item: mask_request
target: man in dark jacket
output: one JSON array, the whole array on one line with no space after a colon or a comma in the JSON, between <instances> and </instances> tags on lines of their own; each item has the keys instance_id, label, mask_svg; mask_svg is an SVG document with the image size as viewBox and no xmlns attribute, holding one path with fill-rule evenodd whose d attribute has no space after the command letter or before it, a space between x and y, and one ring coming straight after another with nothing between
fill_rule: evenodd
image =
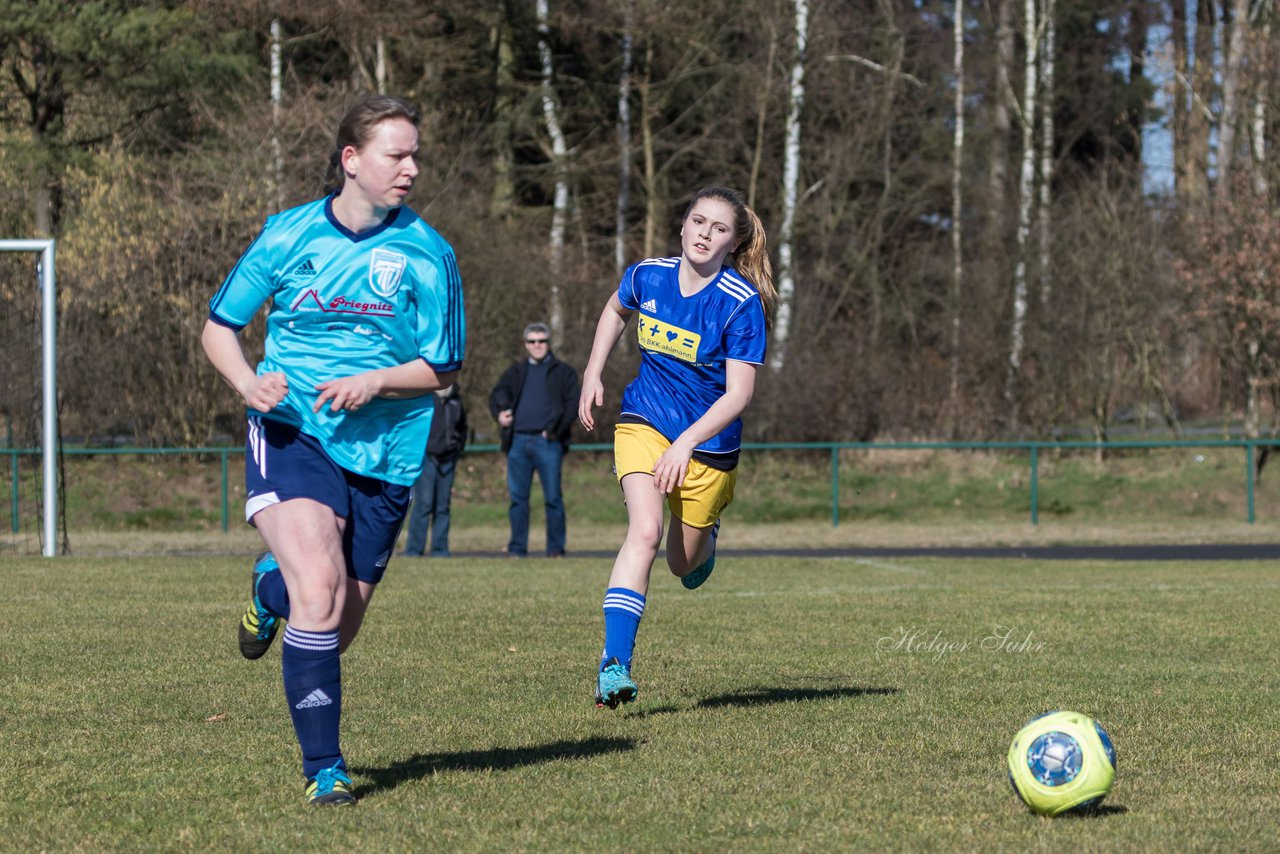
<instances>
[{"instance_id":1,"label":"man in dark jacket","mask_svg":"<svg viewBox=\"0 0 1280 854\"><path fill-rule=\"evenodd\" d=\"M421 474L413 486L405 555L422 557L426 545L429 522L431 529L430 556L435 557L450 557L448 542L451 495L457 462L466 444L467 425L466 414L457 383L434 392L434 412Z\"/></svg>"},{"instance_id":2,"label":"man in dark jacket","mask_svg":"<svg viewBox=\"0 0 1280 854\"><path fill-rule=\"evenodd\" d=\"M489 400L490 412L501 427L501 446L507 457L510 534L507 550L510 555L525 556L528 548L529 504L533 472L537 471L543 493L546 516L546 553L550 558L564 555L566 540L566 519L561 487L562 459L569 446L571 426L576 418L580 387L578 374L571 366L558 360L551 351L549 327L542 323L531 323L524 330L525 356L514 363L502 376L492 391Z\"/></svg>"}]
</instances>

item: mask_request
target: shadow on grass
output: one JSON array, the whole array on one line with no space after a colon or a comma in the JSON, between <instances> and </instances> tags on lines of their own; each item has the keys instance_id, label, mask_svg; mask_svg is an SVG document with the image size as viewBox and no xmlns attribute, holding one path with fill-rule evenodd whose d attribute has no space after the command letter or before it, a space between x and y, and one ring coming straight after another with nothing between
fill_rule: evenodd
<instances>
[{"instance_id":1,"label":"shadow on grass","mask_svg":"<svg viewBox=\"0 0 1280 854\"><path fill-rule=\"evenodd\" d=\"M636 742L630 738L607 738L596 737L575 741L559 741L537 746L511 748L503 747L471 751L419 754L383 768L355 768L358 773L371 779L372 783L356 787L356 796L361 796L392 789L404 782L423 778L442 771L502 771L520 767L567 759L581 759L634 749Z\"/></svg>"},{"instance_id":2,"label":"shadow on grass","mask_svg":"<svg viewBox=\"0 0 1280 854\"><path fill-rule=\"evenodd\" d=\"M700 708L715 708L729 706L749 706L763 704L831 699L853 697L890 695L898 692L898 688L858 687L857 686L828 688L771 688L742 691L706 698L695 704Z\"/></svg>"},{"instance_id":3,"label":"shadow on grass","mask_svg":"<svg viewBox=\"0 0 1280 854\"><path fill-rule=\"evenodd\" d=\"M1087 810L1067 812L1054 817L1058 819L1101 819L1120 814L1125 814L1129 811L1126 806L1115 804L1103 804Z\"/></svg>"},{"instance_id":4,"label":"shadow on grass","mask_svg":"<svg viewBox=\"0 0 1280 854\"><path fill-rule=\"evenodd\" d=\"M736 706L740 707L789 702L802 702L818 700L868 696L884 696L898 693L897 688L847 686L828 688L760 688L734 692L702 699L690 707L667 705L634 712L631 717L648 717L685 711L691 708L718 708Z\"/></svg>"}]
</instances>

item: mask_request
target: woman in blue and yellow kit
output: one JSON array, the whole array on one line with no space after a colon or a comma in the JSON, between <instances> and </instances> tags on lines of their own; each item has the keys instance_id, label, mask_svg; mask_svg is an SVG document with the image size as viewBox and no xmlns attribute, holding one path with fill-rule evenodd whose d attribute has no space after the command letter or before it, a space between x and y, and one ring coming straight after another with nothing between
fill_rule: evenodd
<instances>
[{"instance_id":1,"label":"woman in blue and yellow kit","mask_svg":"<svg viewBox=\"0 0 1280 854\"><path fill-rule=\"evenodd\" d=\"M465 338L461 282L450 244L403 203L417 178L418 110L405 102L385 96L367 96L349 109L339 125L330 167L337 189L332 195L271 216L212 300L201 340L209 360L247 404L246 519L257 528L268 549L254 567L252 599L238 627L241 653L249 659L262 657L286 619L281 659L285 694L301 750L307 803L341 805L355 802L339 739L341 696L340 653L355 637L392 552L420 469L433 412L432 391L453 382L462 364ZM256 369L247 362L237 334L269 303L264 358Z\"/></svg>"},{"instance_id":2,"label":"woman in blue and yellow kit","mask_svg":"<svg viewBox=\"0 0 1280 854\"><path fill-rule=\"evenodd\" d=\"M713 571L720 516L732 499L742 432L741 415L753 396L757 368L764 363L768 325L777 301L763 226L738 192L724 187L702 189L689 204L681 226L681 256L643 260L628 269L600 315L582 385L578 418L588 430L594 429L593 407L604 404L602 376L605 362L633 314L638 314L637 334L641 360L638 376L624 389L615 437L615 467L629 512L626 539L616 558L604 597L605 643L595 691L596 705L613 707L634 700L638 689L630 673L636 634L644 609L650 572L663 536L664 503L673 513L665 547L669 568L688 590L698 588Z\"/></svg>"}]
</instances>

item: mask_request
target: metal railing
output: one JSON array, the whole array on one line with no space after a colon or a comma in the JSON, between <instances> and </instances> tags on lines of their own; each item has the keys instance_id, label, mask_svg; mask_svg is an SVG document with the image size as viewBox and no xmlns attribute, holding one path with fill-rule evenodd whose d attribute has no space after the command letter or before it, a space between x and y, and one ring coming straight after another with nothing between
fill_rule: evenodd
<instances>
[{"instance_id":1,"label":"metal railing","mask_svg":"<svg viewBox=\"0 0 1280 854\"><path fill-rule=\"evenodd\" d=\"M1029 473L1029 511L1031 525L1039 524L1039 466L1041 451L1076 450L1090 451L1239 448L1244 450L1244 476L1247 501L1247 522L1255 523L1256 448L1276 446L1275 439L1227 439L1222 440L1174 441L1137 440L1116 442L1064 441L1014 441L852 442L744 443L743 451L828 451L830 455L831 519L833 528L840 524L840 452L844 450L882 451L965 450L990 451L1022 451L1028 453ZM63 448L65 456L94 455L157 455L218 456L221 468L220 491L222 532L229 531L229 457L243 455L244 447L194 447L183 448ZM10 457L11 483L10 507L12 533L19 534L19 457L40 456L40 449L0 449ZM575 451L612 451L612 444L574 444ZM467 454L497 452L500 448L495 443L468 446Z\"/></svg>"}]
</instances>

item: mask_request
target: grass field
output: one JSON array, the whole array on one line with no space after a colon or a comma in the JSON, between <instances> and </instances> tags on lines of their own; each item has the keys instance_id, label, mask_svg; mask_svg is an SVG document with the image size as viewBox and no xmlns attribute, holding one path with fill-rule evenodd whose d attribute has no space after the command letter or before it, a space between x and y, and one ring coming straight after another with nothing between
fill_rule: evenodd
<instances>
[{"instance_id":1,"label":"grass field","mask_svg":"<svg viewBox=\"0 0 1280 854\"><path fill-rule=\"evenodd\" d=\"M282 699L277 649L257 663L239 658L232 628L247 592L248 557L6 558L0 577L6 640L2 650L3 847L10 850L657 850L1275 850L1280 771L1277 761L1280 571L1265 564L1153 564L851 559L724 559L706 588L691 594L657 571L637 650L638 702L615 712L593 708L590 683L601 640L600 599L607 568L601 559L396 561L344 666L344 745L361 802L351 810L304 809L296 746ZM1072 708L1098 717L1115 740L1120 773L1102 812L1090 818L1039 819L1022 807L1008 785L1003 762L1009 740L1027 718L1052 708Z\"/></svg>"}]
</instances>

